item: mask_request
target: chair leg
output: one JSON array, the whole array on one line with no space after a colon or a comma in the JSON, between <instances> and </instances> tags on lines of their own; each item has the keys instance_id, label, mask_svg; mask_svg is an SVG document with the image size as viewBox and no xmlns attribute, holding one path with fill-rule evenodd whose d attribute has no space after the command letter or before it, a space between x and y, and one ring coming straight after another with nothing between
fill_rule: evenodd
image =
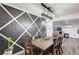
<instances>
[{"instance_id":1,"label":"chair leg","mask_svg":"<svg viewBox=\"0 0 79 59\"><path fill-rule=\"evenodd\" d=\"M56 49L56 55L59 55L59 51L60 50Z\"/></svg>"},{"instance_id":2,"label":"chair leg","mask_svg":"<svg viewBox=\"0 0 79 59\"><path fill-rule=\"evenodd\" d=\"M54 49L52 54L55 55L56 55L56 49Z\"/></svg>"},{"instance_id":3,"label":"chair leg","mask_svg":"<svg viewBox=\"0 0 79 59\"><path fill-rule=\"evenodd\" d=\"M63 54L63 50L61 46L61 49L60 49Z\"/></svg>"},{"instance_id":4,"label":"chair leg","mask_svg":"<svg viewBox=\"0 0 79 59\"><path fill-rule=\"evenodd\" d=\"M61 52L59 47L58 50L59 55L61 55Z\"/></svg>"},{"instance_id":5,"label":"chair leg","mask_svg":"<svg viewBox=\"0 0 79 59\"><path fill-rule=\"evenodd\" d=\"M63 52L62 45L59 49L59 52L61 56Z\"/></svg>"}]
</instances>

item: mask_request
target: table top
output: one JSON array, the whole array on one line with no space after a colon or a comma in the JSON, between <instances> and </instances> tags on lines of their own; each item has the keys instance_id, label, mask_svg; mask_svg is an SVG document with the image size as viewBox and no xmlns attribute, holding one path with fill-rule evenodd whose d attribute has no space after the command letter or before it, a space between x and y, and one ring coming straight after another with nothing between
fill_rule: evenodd
<instances>
[{"instance_id":1,"label":"table top","mask_svg":"<svg viewBox=\"0 0 79 59\"><path fill-rule=\"evenodd\" d=\"M37 47L43 50L45 50L51 46L52 44L53 46L53 41L52 37L51 37L47 39L43 38L39 38L34 40L32 40L32 44Z\"/></svg>"}]
</instances>

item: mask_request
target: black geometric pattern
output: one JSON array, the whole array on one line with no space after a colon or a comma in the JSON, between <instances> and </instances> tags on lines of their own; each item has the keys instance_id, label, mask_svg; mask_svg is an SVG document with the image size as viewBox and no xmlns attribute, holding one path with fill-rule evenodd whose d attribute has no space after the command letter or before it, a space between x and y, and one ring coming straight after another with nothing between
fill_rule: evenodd
<instances>
[{"instance_id":1,"label":"black geometric pattern","mask_svg":"<svg viewBox=\"0 0 79 59\"><path fill-rule=\"evenodd\" d=\"M1 27L11 20L12 20L11 16L9 16L7 12L1 7L0 8L0 27Z\"/></svg>"},{"instance_id":2,"label":"black geometric pattern","mask_svg":"<svg viewBox=\"0 0 79 59\"><path fill-rule=\"evenodd\" d=\"M25 12L20 10L19 10L9 6L2 4L5 8L14 18L17 17L19 18L16 19L11 23L5 27L1 30L0 29L0 33L4 34L6 37L11 36L13 39L14 43L12 44L14 48L13 49L13 54L18 52L22 50L19 46L18 46L14 44L17 44L21 46L22 46L21 43L22 39L23 39L29 36L29 34L32 35L36 35L37 36L41 35L41 36L45 34L46 30L45 26L43 26L45 25L41 23L45 21L45 19L32 14L28 13L27 12L23 14L19 17L18 16L23 12ZM12 20L14 19L12 18L11 17L2 7L1 5L0 7L0 28L7 24L7 22L11 21ZM7 45L1 44L1 42L5 42L3 43L8 44L6 42L2 40L4 38L0 37L0 42L1 46L5 45L3 46L5 47L0 49L2 51L0 51L2 55L5 49L6 47L7 49ZM22 33L22 37L21 35ZM23 33L24 32L26 33Z\"/></svg>"}]
</instances>

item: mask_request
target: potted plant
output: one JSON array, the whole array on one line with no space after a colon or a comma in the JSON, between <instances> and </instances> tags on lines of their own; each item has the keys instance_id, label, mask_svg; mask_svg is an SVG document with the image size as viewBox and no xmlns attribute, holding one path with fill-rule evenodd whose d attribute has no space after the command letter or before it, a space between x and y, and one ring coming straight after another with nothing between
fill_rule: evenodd
<instances>
[{"instance_id":1,"label":"potted plant","mask_svg":"<svg viewBox=\"0 0 79 59\"><path fill-rule=\"evenodd\" d=\"M8 48L6 49L5 50L4 54L8 55L12 55L13 47L11 49L10 47L12 43L11 44L12 40L13 42L12 37L7 37L7 39L6 39L8 44Z\"/></svg>"},{"instance_id":2,"label":"potted plant","mask_svg":"<svg viewBox=\"0 0 79 59\"><path fill-rule=\"evenodd\" d=\"M6 39L8 44L8 47L9 48L5 49L4 54L7 55L11 55L13 50L13 46L11 49L10 46L12 43L13 42L12 37L7 37L1 33L0 32L0 36Z\"/></svg>"}]
</instances>

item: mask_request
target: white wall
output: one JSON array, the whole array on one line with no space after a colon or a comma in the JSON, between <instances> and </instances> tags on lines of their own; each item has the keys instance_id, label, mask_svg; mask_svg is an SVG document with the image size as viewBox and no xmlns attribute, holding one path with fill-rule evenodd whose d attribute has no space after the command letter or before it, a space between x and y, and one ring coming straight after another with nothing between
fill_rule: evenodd
<instances>
[{"instance_id":1,"label":"white wall","mask_svg":"<svg viewBox=\"0 0 79 59\"><path fill-rule=\"evenodd\" d=\"M47 32L46 36L52 36L53 30L52 26L53 28L53 21L49 19L47 19L46 22L46 34Z\"/></svg>"},{"instance_id":2,"label":"white wall","mask_svg":"<svg viewBox=\"0 0 79 59\"><path fill-rule=\"evenodd\" d=\"M64 33L69 33L69 36L73 38L79 38L79 34L77 34L77 30L79 29L78 25L74 25L73 27L63 27L62 29Z\"/></svg>"}]
</instances>

